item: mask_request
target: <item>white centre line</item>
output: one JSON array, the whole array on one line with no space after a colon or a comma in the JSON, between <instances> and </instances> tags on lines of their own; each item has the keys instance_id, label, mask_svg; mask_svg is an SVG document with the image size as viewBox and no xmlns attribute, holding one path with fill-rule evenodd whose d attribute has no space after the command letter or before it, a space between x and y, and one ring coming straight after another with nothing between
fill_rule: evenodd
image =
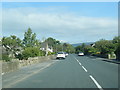
<instances>
[{"instance_id":1,"label":"white centre line","mask_svg":"<svg viewBox=\"0 0 120 90\"><path fill-rule=\"evenodd\" d=\"M87 70L83 65L82 68L83 68L86 73L87 71Z\"/></svg>"},{"instance_id":2,"label":"white centre line","mask_svg":"<svg viewBox=\"0 0 120 90\"><path fill-rule=\"evenodd\" d=\"M87 72L87 69L83 66L82 67L85 72ZM75 58L79 64L80 65L82 65L78 60L78 59Z\"/></svg>"},{"instance_id":3,"label":"white centre line","mask_svg":"<svg viewBox=\"0 0 120 90\"><path fill-rule=\"evenodd\" d=\"M103 89L94 78L90 75L89 74L90 77L96 85L100 90L104 90Z\"/></svg>"},{"instance_id":4,"label":"white centre line","mask_svg":"<svg viewBox=\"0 0 120 90\"><path fill-rule=\"evenodd\" d=\"M101 90L103 90L103 89L98 83L92 76L93 75L89 75L89 76L93 81L97 87ZM86 73L87 71L87 69L83 66L82 65L79 61L78 61L79 60L74 57L77 61L82 67Z\"/></svg>"},{"instance_id":5,"label":"white centre line","mask_svg":"<svg viewBox=\"0 0 120 90\"><path fill-rule=\"evenodd\" d=\"M78 59L74 58L78 61L76 62L79 62Z\"/></svg>"},{"instance_id":6,"label":"white centre line","mask_svg":"<svg viewBox=\"0 0 120 90\"><path fill-rule=\"evenodd\" d=\"M78 59L75 58L80 65L82 65L78 60Z\"/></svg>"},{"instance_id":7,"label":"white centre line","mask_svg":"<svg viewBox=\"0 0 120 90\"><path fill-rule=\"evenodd\" d=\"M79 64L81 65L80 61Z\"/></svg>"}]
</instances>

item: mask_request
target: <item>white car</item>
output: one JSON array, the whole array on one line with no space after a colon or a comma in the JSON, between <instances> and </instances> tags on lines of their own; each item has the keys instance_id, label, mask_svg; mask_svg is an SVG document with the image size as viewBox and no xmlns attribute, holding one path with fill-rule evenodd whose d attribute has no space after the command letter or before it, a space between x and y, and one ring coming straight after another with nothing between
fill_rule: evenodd
<instances>
[{"instance_id":1,"label":"white car","mask_svg":"<svg viewBox=\"0 0 120 90\"><path fill-rule=\"evenodd\" d=\"M84 53L83 52L79 52L78 56L84 56Z\"/></svg>"},{"instance_id":2,"label":"white car","mask_svg":"<svg viewBox=\"0 0 120 90\"><path fill-rule=\"evenodd\" d=\"M64 52L58 52L57 55L56 59L62 59L60 58L65 59L66 56Z\"/></svg>"},{"instance_id":3,"label":"white car","mask_svg":"<svg viewBox=\"0 0 120 90\"><path fill-rule=\"evenodd\" d=\"M66 58L68 55L68 53L65 53Z\"/></svg>"}]
</instances>

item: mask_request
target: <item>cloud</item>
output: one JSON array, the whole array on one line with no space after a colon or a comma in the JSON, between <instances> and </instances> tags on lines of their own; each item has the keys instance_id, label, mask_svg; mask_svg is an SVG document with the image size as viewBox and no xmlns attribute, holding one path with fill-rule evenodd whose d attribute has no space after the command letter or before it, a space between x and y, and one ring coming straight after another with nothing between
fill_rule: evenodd
<instances>
[{"instance_id":1,"label":"cloud","mask_svg":"<svg viewBox=\"0 0 120 90\"><path fill-rule=\"evenodd\" d=\"M3 9L3 15L2 19L3 23L3 36L6 35L17 34L20 38L22 34L22 38L23 36L23 34L28 27L32 27L31 28L38 36L38 38L47 37L51 36L52 37L56 37L54 38L59 39L67 41L71 43L72 42L82 42L86 40L87 41L93 41L99 38L108 38L108 39L113 36L117 35L117 21L116 19L101 17L103 18L97 17L89 17L77 15L73 13L65 12L57 11L57 9L54 10L58 12L46 12L42 9L38 8L39 9L33 8L5 8L7 9ZM51 10L50 8L49 10Z\"/></svg>"}]
</instances>

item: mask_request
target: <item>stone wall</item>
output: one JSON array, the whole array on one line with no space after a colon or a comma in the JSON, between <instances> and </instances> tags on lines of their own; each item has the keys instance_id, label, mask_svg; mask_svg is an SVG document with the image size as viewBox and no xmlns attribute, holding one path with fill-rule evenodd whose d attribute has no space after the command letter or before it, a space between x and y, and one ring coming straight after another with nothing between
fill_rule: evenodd
<instances>
[{"instance_id":1,"label":"stone wall","mask_svg":"<svg viewBox=\"0 0 120 90\"><path fill-rule=\"evenodd\" d=\"M3 74L6 73L17 70L18 68L19 70L19 60L13 60L10 62L2 62L2 72Z\"/></svg>"},{"instance_id":2,"label":"stone wall","mask_svg":"<svg viewBox=\"0 0 120 90\"><path fill-rule=\"evenodd\" d=\"M27 60L21 60L15 59L10 62L2 62L2 74L3 74L13 71L17 70L22 67L24 66L31 65L37 63L43 62L48 60L52 60L55 59L55 56L53 55L49 56L44 56L38 57L30 58Z\"/></svg>"},{"instance_id":3,"label":"stone wall","mask_svg":"<svg viewBox=\"0 0 120 90\"><path fill-rule=\"evenodd\" d=\"M2 89L2 62L0 60L0 90Z\"/></svg>"},{"instance_id":4,"label":"stone wall","mask_svg":"<svg viewBox=\"0 0 120 90\"><path fill-rule=\"evenodd\" d=\"M49 56L42 56L38 57L30 58L27 60L19 60L19 66L20 64L19 68L20 67L33 64L38 63L49 60L55 59L55 56L53 55Z\"/></svg>"}]
</instances>

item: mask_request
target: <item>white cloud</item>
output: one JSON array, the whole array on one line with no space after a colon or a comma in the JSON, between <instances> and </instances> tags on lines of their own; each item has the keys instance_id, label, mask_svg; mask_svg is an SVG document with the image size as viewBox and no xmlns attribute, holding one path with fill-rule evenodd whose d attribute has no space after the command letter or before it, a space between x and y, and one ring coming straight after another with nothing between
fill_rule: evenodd
<instances>
[{"instance_id":1,"label":"white cloud","mask_svg":"<svg viewBox=\"0 0 120 90\"><path fill-rule=\"evenodd\" d=\"M31 27L33 31L33 32L37 33L38 37L40 36L40 38L44 37L52 36L57 38L55 39L59 39L64 40L70 42L77 42L81 41L81 42L86 40L91 41L89 40L93 39L93 41L99 38L109 38L112 36L118 35L117 34L117 21L116 19L106 18L102 18L90 17L80 16L70 13L67 12L65 13L54 12L54 13L40 11L40 9L30 8L16 8L12 9L3 9L3 18L2 16L3 22L3 35L16 34L19 36L21 36L25 31L29 27Z\"/></svg>"}]
</instances>

